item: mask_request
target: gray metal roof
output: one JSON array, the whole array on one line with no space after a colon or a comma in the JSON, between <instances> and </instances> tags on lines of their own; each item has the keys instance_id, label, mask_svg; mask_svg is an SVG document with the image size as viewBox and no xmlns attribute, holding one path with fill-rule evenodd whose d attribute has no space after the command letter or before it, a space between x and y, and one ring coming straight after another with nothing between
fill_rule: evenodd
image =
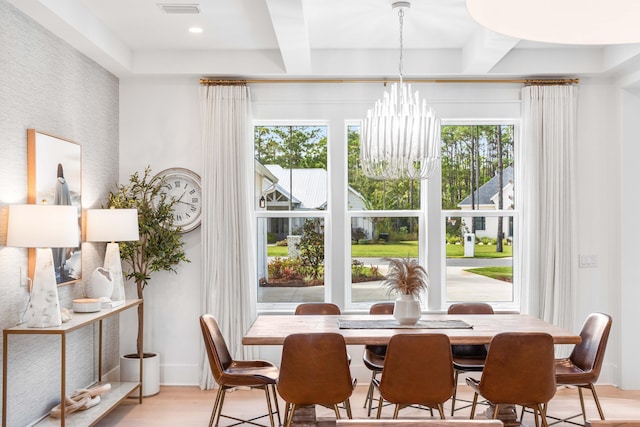
<instances>
[{"instance_id":1,"label":"gray metal roof","mask_svg":"<svg viewBox=\"0 0 640 427\"><path fill-rule=\"evenodd\" d=\"M475 203L478 205L484 205L493 204L491 198L498 193L499 187L499 178L497 174L488 181L477 190L474 193ZM509 166L503 170L503 187L507 185L511 181L513 181L513 167ZM458 204L459 207L471 205L471 196L469 195Z\"/></svg>"}]
</instances>

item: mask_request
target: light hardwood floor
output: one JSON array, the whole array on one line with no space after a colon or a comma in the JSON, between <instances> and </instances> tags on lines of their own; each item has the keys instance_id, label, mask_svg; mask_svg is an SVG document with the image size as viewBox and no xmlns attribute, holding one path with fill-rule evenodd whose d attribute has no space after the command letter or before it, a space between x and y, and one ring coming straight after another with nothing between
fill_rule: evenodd
<instances>
[{"instance_id":1,"label":"light hardwood floor","mask_svg":"<svg viewBox=\"0 0 640 427\"><path fill-rule=\"evenodd\" d=\"M98 427L147 427L207 426L216 391L202 391L196 387L163 386L160 393L156 396L145 398L141 406L133 400L123 403L99 423ZM598 386L597 390L607 419L640 420L640 391L623 391L611 386ZM224 406L224 413L242 417L266 413L266 405L263 392L258 390L237 390L228 394ZM576 389L559 389L549 406L548 414L552 416L565 416L580 413L579 401ZM367 419L366 411L363 407L367 384L357 386L351 400L354 418ZM429 412L424 410L408 408L400 412L401 418L429 418ZM598 415L589 392L585 392L588 419L597 419ZM317 407L318 418L333 419L333 413L324 408ZM466 386L459 386L459 396L466 399L472 398L472 394ZM464 409L456 412L454 419L468 419L470 409ZM392 418L392 407L384 407L382 418ZM530 415L525 414L524 423L531 426L535 424ZM232 424L231 420L222 418L219 425L226 426ZM450 402L444 408L450 420ZM567 423L559 423L555 426L571 426ZM483 413L485 407L479 407L478 412ZM264 423L268 425L268 418L264 418ZM485 418L477 413L476 418ZM281 404L281 413L285 405ZM580 416L575 421L581 422ZM375 417L375 411L371 414Z\"/></svg>"}]
</instances>

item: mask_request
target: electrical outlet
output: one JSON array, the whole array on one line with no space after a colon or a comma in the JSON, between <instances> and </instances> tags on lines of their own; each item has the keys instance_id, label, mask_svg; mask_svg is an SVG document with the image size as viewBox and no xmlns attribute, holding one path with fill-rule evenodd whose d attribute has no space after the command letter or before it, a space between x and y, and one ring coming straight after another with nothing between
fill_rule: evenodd
<instances>
[{"instance_id":1,"label":"electrical outlet","mask_svg":"<svg viewBox=\"0 0 640 427\"><path fill-rule=\"evenodd\" d=\"M582 268L594 268L598 266L598 256L596 255L590 254L592 255L580 255L579 258L579 267Z\"/></svg>"}]
</instances>

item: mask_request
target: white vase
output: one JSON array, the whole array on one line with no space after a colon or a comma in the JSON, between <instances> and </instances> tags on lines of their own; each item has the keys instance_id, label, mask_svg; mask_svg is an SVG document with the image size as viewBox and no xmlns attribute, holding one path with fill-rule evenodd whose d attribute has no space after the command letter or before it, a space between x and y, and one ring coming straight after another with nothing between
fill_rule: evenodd
<instances>
[{"instance_id":1,"label":"white vase","mask_svg":"<svg viewBox=\"0 0 640 427\"><path fill-rule=\"evenodd\" d=\"M113 292L114 286L114 281L110 269L99 267L93 271L85 289L86 296L90 298L102 298L100 297L110 298Z\"/></svg>"},{"instance_id":2,"label":"white vase","mask_svg":"<svg viewBox=\"0 0 640 427\"><path fill-rule=\"evenodd\" d=\"M420 302L413 296L408 294L404 294L395 300L393 315L397 322L402 325L414 325L421 318L421 311Z\"/></svg>"},{"instance_id":3,"label":"white vase","mask_svg":"<svg viewBox=\"0 0 640 427\"><path fill-rule=\"evenodd\" d=\"M145 353L143 359L143 385L142 389L144 397L152 396L159 393L160 389L160 359L158 353ZM138 354L127 354L120 357L120 381L125 382L135 382L139 381L140 361ZM136 397L138 392L136 389L130 396Z\"/></svg>"}]
</instances>

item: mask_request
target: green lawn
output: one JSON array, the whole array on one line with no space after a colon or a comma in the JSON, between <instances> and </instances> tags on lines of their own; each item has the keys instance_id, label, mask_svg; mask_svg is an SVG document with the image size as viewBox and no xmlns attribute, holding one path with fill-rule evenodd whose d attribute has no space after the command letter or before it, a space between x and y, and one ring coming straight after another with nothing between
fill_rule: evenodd
<instances>
[{"instance_id":1,"label":"green lawn","mask_svg":"<svg viewBox=\"0 0 640 427\"><path fill-rule=\"evenodd\" d=\"M513 271L512 267L483 267L481 268L476 268L466 269L466 271L481 275L495 279L513 283L512 280Z\"/></svg>"},{"instance_id":2,"label":"green lawn","mask_svg":"<svg viewBox=\"0 0 640 427\"><path fill-rule=\"evenodd\" d=\"M400 258L401 257L416 257L418 253L418 241L407 241L385 244L357 245L352 245L352 257L360 258L369 257L377 258L386 257ZM512 256L512 247L504 245L502 254L495 252L496 245L475 245L475 258L499 258ZM448 258L464 257L464 249L463 245L446 245L447 255ZM282 257L287 257L287 247L270 245L267 249L269 257L273 257L277 256Z\"/></svg>"}]
</instances>

